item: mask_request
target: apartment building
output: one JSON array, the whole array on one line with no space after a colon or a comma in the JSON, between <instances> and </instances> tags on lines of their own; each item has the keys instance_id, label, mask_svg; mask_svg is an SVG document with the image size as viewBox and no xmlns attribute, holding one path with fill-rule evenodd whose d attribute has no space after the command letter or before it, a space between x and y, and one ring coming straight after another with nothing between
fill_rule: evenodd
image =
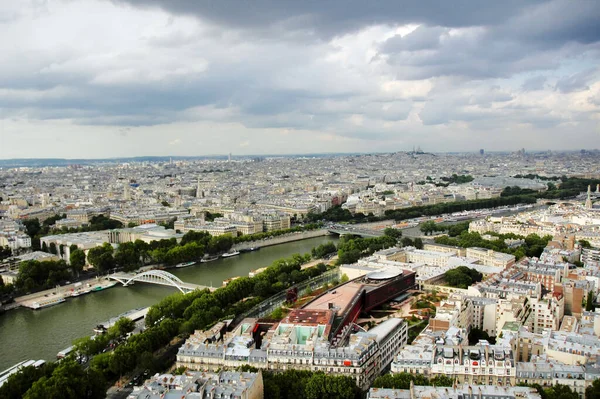
<instances>
[{"instance_id":1,"label":"apartment building","mask_svg":"<svg viewBox=\"0 0 600 399\"><path fill-rule=\"evenodd\" d=\"M331 374L349 376L355 379L358 386L367 388L378 375L383 366L382 362L387 362L406 341L407 332L406 322L392 320L371 332L358 332L350 334L346 344L339 346L332 346L328 339L334 314L334 311L318 311L298 310L270 328L258 347L255 333L263 328L254 320L248 319L243 321L238 328L221 342L208 343L205 332L195 332L179 350L177 357L177 365L187 367L193 370L214 369L225 367L238 367L245 364L262 369L277 370L296 369L314 371L321 371Z\"/></svg>"},{"instance_id":2,"label":"apartment building","mask_svg":"<svg viewBox=\"0 0 600 399\"><path fill-rule=\"evenodd\" d=\"M510 346L505 344L491 345L486 341L481 341L477 344L469 346L466 340L468 334L466 330L452 327L445 331L435 331L429 328L422 333L413 344L405 347L399 352L392 363L391 369L393 373L406 372L422 374L429 378L443 375L455 379L460 383L506 386L514 385L516 377L516 369L514 352Z\"/></svg>"},{"instance_id":3,"label":"apartment building","mask_svg":"<svg viewBox=\"0 0 600 399\"><path fill-rule=\"evenodd\" d=\"M466 249L466 257L469 258L476 259L480 263L487 266L491 266L495 267L506 268L515 265L515 255L507 254L486 249L482 248L473 247Z\"/></svg>"},{"instance_id":4,"label":"apartment building","mask_svg":"<svg viewBox=\"0 0 600 399\"><path fill-rule=\"evenodd\" d=\"M252 399L264 399L264 387L262 375L260 371L256 373L231 371L207 372L192 372L188 371L181 375L165 374L156 374L148 380L141 386L134 387L132 393L127 396L128 399L161 399L166 398L191 399L214 399L219 398Z\"/></svg>"},{"instance_id":5,"label":"apartment building","mask_svg":"<svg viewBox=\"0 0 600 399\"><path fill-rule=\"evenodd\" d=\"M451 387L417 386L411 384L411 386L408 390L400 389L371 388L367 395L367 399L414 399L427 398L450 399L540 399L542 398L535 388L528 387L506 386L494 386L463 384Z\"/></svg>"}]
</instances>

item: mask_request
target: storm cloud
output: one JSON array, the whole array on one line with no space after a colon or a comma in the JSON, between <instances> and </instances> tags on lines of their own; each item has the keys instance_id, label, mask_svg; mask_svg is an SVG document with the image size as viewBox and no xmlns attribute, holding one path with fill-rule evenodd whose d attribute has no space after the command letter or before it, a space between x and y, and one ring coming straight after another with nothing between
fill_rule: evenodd
<instances>
[{"instance_id":1,"label":"storm cloud","mask_svg":"<svg viewBox=\"0 0 600 399\"><path fill-rule=\"evenodd\" d=\"M161 154L186 155L229 153L233 147L240 153L273 153L406 150L416 145L431 151L492 149L508 150L543 142L541 149L570 149L581 140L600 144L600 29L600 7L594 1L523 1L483 2L471 0L441 1L278 1L93 0L41 2L40 1L6 2L0 6L0 36L4 62L0 64L0 117L3 122L0 157L43 156L100 157ZM93 146L64 146L60 142L97 143Z\"/></svg>"}]
</instances>

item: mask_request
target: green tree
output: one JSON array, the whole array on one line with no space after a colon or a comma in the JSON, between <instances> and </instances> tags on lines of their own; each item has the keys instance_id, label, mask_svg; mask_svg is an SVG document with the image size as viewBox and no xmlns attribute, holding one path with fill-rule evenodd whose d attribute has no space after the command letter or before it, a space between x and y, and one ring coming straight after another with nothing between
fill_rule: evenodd
<instances>
[{"instance_id":1,"label":"green tree","mask_svg":"<svg viewBox=\"0 0 600 399\"><path fill-rule=\"evenodd\" d=\"M595 310L594 301L594 296L593 291L590 290L588 294L586 299L586 303L585 310L588 311L593 311Z\"/></svg>"},{"instance_id":2,"label":"green tree","mask_svg":"<svg viewBox=\"0 0 600 399\"><path fill-rule=\"evenodd\" d=\"M57 364L49 363L39 368L31 366L20 369L20 371L10 376L6 382L0 387L0 398L15 399L21 399L30 388L34 382L47 375L51 375Z\"/></svg>"},{"instance_id":3,"label":"green tree","mask_svg":"<svg viewBox=\"0 0 600 399\"><path fill-rule=\"evenodd\" d=\"M490 337L488 333L478 328L472 328L469 333L468 336L469 345L476 345L479 341L480 340L486 340L493 344L495 343L495 339L491 338Z\"/></svg>"},{"instance_id":4,"label":"green tree","mask_svg":"<svg viewBox=\"0 0 600 399\"><path fill-rule=\"evenodd\" d=\"M70 265L73 271L77 273L82 271L84 266L85 266L86 256L84 251L80 249L77 248L76 250L70 252Z\"/></svg>"},{"instance_id":5,"label":"green tree","mask_svg":"<svg viewBox=\"0 0 600 399\"><path fill-rule=\"evenodd\" d=\"M123 268L127 271L135 270L141 266L140 261L140 255L136 248L135 244L131 242L126 242L119 245L114 255L114 260L117 266Z\"/></svg>"},{"instance_id":6,"label":"green tree","mask_svg":"<svg viewBox=\"0 0 600 399\"><path fill-rule=\"evenodd\" d=\"M332 376L321 373L315 373L307 380L305 387L305 393L304 397L307 399L322 399L335 398L340 399L353 398L358 394L358 389L354 381L351 377L341 376Z\"/></svg>"},{"instance_id":7,"label":"green tree","mask_svg":"<svg viewBox=\"0 0 600 399\"><path fill-rule=\"evenodd\" d=\"M49 252L52 254L56 255L58 254L56 244L53 242L51 242L49 246Z\"/></svg>"},{"instance_id":8,"label":"green tree","mask_svg":"<svg viewBox=\"0 0 600 399\"><path fill-rule=\"evenodd\" d=\"M437 227L435 222L433 221L427 221L423 223L422 223L420 227L420 231L427 235L433 234L434 231L436 231Z\"/></svg>"},{"instance_id":9,"label":"green tree","mask_svg":"<svg viewBox=\"0 0 600 399\"><path fill-rule=\"evenodd\" d=\"M397 240L399 240L402 236L402 230L389 227L384 229L384 235L391 237Z\"/></svg>"},{"instance_id":10,"label":"green tree","mask_svg":"<svg viewBox=\"0 0 600 399\"><path fill-rule=\"evenodd\" d=\"M50 377L43 377L34 383L24 396L25 399L72 399L87 398L92 399L105 397L106 393L105 381L102 375L93 369L84 370L82 366L77 363L72 359L65 359L55 368Z\"/></svg>"},{"instance_id":11,"label":"green tree","mask_svg":"<svg viewBox=\"0 0 600 399\"><path fill-rule=\"evenodd\" d=\"M585 398L588 399L596 399L600 398L600 379L597 379L593 381L592 385L586 388L585 394Z\"/></svg>"},{"instance_id":12,"label":"green tree","mask_svg":"<svg viewBox=\"0 0 600 399\"><path fill-rule=\"evenodd\" d=\"M93 248L88 251L88 261L94 268L100 272L106 272L115 267L115 262L113 256L113 249L112 245L108 243L104 243L102 246L98 246Z\"/></svg>"},{"instance_id":13,"label":"green tree","mask_svg":"<svg viewBox=\"0 0 600 399\"><path fill-rule=\"evenodd\" d=\"M5 247L0 247L0 260L2 260L8 258L12 256L12 251L10 247L8 246L3 246Z\"/></svg>"},{"instance_id":14,"label":"green tree","mask_svg":"<svg viewBox=\"0 0 600 399\"><path fill-rule=\"evenodd\" d=\"M414 246L414 244L413 240L409 237L404 237L401 239L401 243L402 247L413 246Z\"/></svg>"},{"instance_id":15,"label":"green tree","mask_svg":"<svg viewBox=\"0 0 600 399\"><path fill-rule=\"evenodd\" d=\"M424 245L422 239L418 237L417 236L414 240L414 245L416 249L423 249Z\"/></svg>"},{"instance_id":16,"label":"green tree","mask_svg":"<svg viewBox=\"0 0 600 399\"><path fill-rule=\"evenodd\" d=\"M445 281L451 286L465 289L474 283L478 282L482 280L483 275L474 269L464 266L460 266L456 268L449 270L445 272L444 277Z\"/></svg>"}]
</instances>

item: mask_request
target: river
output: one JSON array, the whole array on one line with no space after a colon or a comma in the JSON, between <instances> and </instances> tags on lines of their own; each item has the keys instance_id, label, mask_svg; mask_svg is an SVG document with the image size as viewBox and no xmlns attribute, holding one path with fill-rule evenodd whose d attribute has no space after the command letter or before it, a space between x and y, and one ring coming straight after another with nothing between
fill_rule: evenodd
<instances>
[{"instance_id":1,"label":"river","mask_svg":"<svg viewBox=\"0 0 600 399\"><path fill-rule=\"evenodd\" d=\"M0 317L0 371L24 360L33 359L54 360L59 351L71 345L74 339L93 334L93 328L98 324L131 309L153 305L166 296L177 292L175 288L140 283L128 287L116 286L107 290L69 299L64 303L49 308L36 311L24 308L9 311ZM325 236L266 247L255 252L243 253L238 256L218 260L181 269L170 269L169 272L176 275L185 282L209 286L221 286L223 280L237 276L248 276L249 271L270 265L275 260L290 256L295 253L307 253L314 247L329 241L335 240L336 236Z\"/></svg>"}]
</instances>

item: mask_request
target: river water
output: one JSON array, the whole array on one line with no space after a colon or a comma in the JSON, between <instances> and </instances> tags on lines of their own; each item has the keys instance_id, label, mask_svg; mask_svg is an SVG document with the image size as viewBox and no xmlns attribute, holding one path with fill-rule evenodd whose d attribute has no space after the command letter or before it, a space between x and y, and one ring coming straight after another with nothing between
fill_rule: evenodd
<instances>
[{"instance_id":1,"label":"river water","mask_svg":"<svg viewBox=\"0 0 600 399\"><path fill-rule=\"evenodd\" d=\"M54 360L59 351L71 345L74 339L93 334L93 329L96 325L131 309L153 305L166 296L178 291L174 288L142 283L127 287L116 286L107 290L69 299L64 303L45 309L35 311L24 308L9 311L0 317L0 371L24 360L35 359ZM295 253L305 254L314 247L329 241L335 240L336 236L325 236L267 247L255 252L243 253L238 256L218 260L181 269L168 270L186 282L208 286L221 286L223 280L237 276L248 276L249 271L270 265L275 260L290 256Z\"/></svg>"}]
</instances>

